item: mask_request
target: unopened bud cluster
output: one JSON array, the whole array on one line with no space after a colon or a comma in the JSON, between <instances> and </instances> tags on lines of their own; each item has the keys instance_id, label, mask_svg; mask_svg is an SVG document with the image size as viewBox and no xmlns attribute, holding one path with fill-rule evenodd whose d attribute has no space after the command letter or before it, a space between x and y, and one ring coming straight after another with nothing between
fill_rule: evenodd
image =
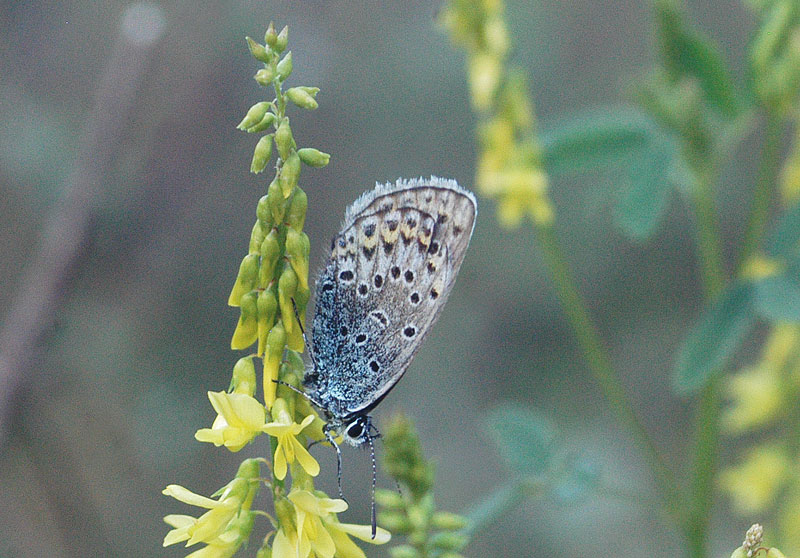
<instances>
[{"instance_id":1,"label":"unopened bud cluster","mask_svg":"<svg viewBox=\"0 0 800 558\"><path fill-rule=\"evenodd\" d=\"M275 175L256 207L256 219L251 232L248 254L244 256L227 304L240 308L240 318L231 342L232 349L245 349L256 343L256 355L263 359L265 404L270 408L275 399L276 388L285 349L296 352L304 351L303 336L304 314L310 295L308 280L309 264L309 240L303 229L308 201L305 192L297 185L303 165L321 167L328 164L329 155L313 148L298 149L286 111L290 104L309 110L317 109L317 87L301 86L283 90L283 84L293 71L292 51L286 52L288 33L286 27L278 34L270 24L263 45L248 37L247 42L252 56L265 65L253 76L259 84L274 90L275 96L271 101L261 101L250 108L238 126L243 131L263 134L256 145L251 164L251 173L262 173L276 154Z\"/></svg>"},{"instance_id":2,"label":"unopened bud cluster","mask_svg":"<svg viewBox=\"0 0 800 558\"><path fill-rule=\"evenodd\" d=\"M754 524L747 530L743 544L732 553L731 558L752 558L763 551L761 555L767 558L785 558L785 555L777 548L762 547L763 527L759 524Z\"/></svg>"},{"instance_id":3,"label":"unopened bud cluster","mask_svg":"<svg viewBox=\"0 0 800 558\"><path fill-rule=\"evenodd\" d=\"M483 118L478 134L481 147L476 178L476 184L483 194L498 199L498 217L503 225L515 226L527 215L537 224L549 225L555 216L548 194L548 180L542 164L540 146L534 133L534 111L523 75L517 71L508 71L506 67L509 39L503 15L503 2L495 0L472 1L468 0L451 0L441 12L440 21L450 35L453 42L467 51L468 78L473 106Z\"/></svg>"},{"instance_id":4,"label":"unopened bud cluster","mask_svg":"<svg viewBox=\"0 0 800 558\"><path fill-rule=\"evenodd\" d=\"M380 490L376 492L376 501L380 508L379 523L396 535L405 535L406 543L390 549L391 558L456 558L469 540L463 531L467 524L466 518L449 512L436 511L432 489L434 477L433 467L423 456L419 438L412 422L406 417L398 415L391 420L384 436L385 456L383 461L384 469L396 480L402 491Z\"/></svg>"}]
</instances>

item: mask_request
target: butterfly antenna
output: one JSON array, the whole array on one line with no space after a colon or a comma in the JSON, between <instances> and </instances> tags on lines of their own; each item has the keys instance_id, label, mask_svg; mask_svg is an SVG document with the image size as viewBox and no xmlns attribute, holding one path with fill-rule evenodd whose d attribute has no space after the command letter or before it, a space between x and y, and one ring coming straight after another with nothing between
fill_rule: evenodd
<instances>
[{"instance_id":1,"label":"butterfly antenna","mask_svg":"<svg viewBox=\"0 0 800 558\"><path fill-rule=\"evenodd\" d=\"M301 321L297 305L294 298L291 298L291 300L294 312L304 343L308 349L308 353L313 366L314 370L317 370L317 366L313 349L306 335L306 333Z\"/></svg>"},{"instance_id":2,"label":"butterfly antenna","mask_svg":"<svg viewBox=\"0 0 800 558\"><path fill-rule=\"evenodd\" d=\"M371 507L371 538L375 540L377 531L375 494L377 481L377 469L373 437L370 433L370 428L374 428L368 416L367 421L366 437L370 448L370 452L372 467ZM381 434L375 429L379 438Z\"/></svg>"},{"instance_id":3,"label":"butterfly antenna","mask_svg":"<svg viewBox=\"0 0 800 558\"><path fill-rule=\"evenodd\" d=\"M344 499L342 487L342 463L341 450L330 432L330 428L327 422L324 428L323 426L323 432L327 440L335 450L337 455L337 481L339 497L340 499Z\"/></svg>"}]
</instances>

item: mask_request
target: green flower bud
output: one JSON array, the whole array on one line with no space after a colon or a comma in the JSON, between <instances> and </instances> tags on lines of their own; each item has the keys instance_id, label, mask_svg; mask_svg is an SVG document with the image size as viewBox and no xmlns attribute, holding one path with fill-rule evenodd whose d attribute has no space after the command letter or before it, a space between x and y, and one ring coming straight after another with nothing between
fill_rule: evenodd
<instances>
[{"instance_id":1,"label":"green flower bud","mask_svg":"<svg viewBox=\"0 0 800 558\"><path fill-rule=\"evenodd\" d=\"M329 164L330 154L318 150L314 148L303 148L297 151L301 161L305 164L312 167L323 167Z\"/></svg>"},{"instance_id":2,"label":"green flower bud","mask_svg":"<svg viewBox=\"0 0 800 558\"><path fill-rule=\"evenodd\" d=\"M259 293L257 301L258 327L258 344L257 353L259 356L263 355L267 344L267 337L274 324L278 306L277 298L273 289L265 289Z\"/></svg>"},{"instance_id":3,"label":"green flower bud","mask_svg":"<svg viewBox=\"0 0 800 558\"><path fill-rule=\"evenodd\" d=\"M260 462L256 459L252 458L248 458L241 463L237 471L236 478L248 480L260 478Z\"/></svg>"},{"instance_id":4,"label":"green flower bud","mask_svg":"<svg viewBox=\"0 0 800 558\"><path fill-rule=\"evenodd\" d=\"M265 42L269 47L274 48L278 36L273 23L271 21L265 34Z\"/></svg>"},{"instance_id":5,"label":"green flower bud","mask_svg":"<svg viewBox=\"0 0 800 558\"><path fill-rule=\"evenodd\" d=\"M295 520L295 509L293 504L286 498L281 498L275 502L275 513L278 524L285 525L293 525Z\"/></svg>"},{"instance_id":6,"label":"green flower bud","mask_svg":"<svg viewBox=\"0 0 800 558\"><path fill-rule=\"evenodd\" d=\"M269 55L265 47L254 40L248 36L246 39L251 54L255 59L265 63L269 62Z\"/></svg>"},{"instance_id":7,"label":"green flower bud","mask_svg":"<svg viewBox=\"0 0 800 558\"><path fill-rule=\"evenodd\" d=\"M288 198L297 185L301 169L301 162L299 156L296 151L292 150L282 167L280 173L281 188L283 193L284 198Z\"/></svg>"},{"instance_id":8,"label":"green flower bud","mask_svg":"<svg viewBox=\"0 0 800 558\"><path fill-rule=\"evenodd\" d=\"M275 51L279 53L283 52L288 44L288 26L284 26L284 27L277 36L274 47Z\"/></svg>"},{"instance_id":9,"label":"green flower bud","mask_svg":"<svg viewBox=\"0 0 800 558\"><path fill-rule=\"evenodd\" d=\"M252 356L240 358L233 367L233 373L231 383L229 388L229 392L234 393L242 393L253 396L256 388L256 374Z\"/></svg>"},{"instance_id":10,"label":"green flower bud","mask_svg":"<svg viewBox=\"0 0 800 558\"><path fill-rule=\"evenodd\" d=\"M280 157L285 161L288 157L292 149L296 147L290 126L289 118L285 117L279 125L275 133L275 141Z\"/></svg>"},{"instance_id":11,"label":"green flower bud","mask_svg":"<svg viewBox=\"0 0 800 558\"><path fill-rule=\"evenodd\" d=\"M272 155L272 144L273 136L271 133L260 138L254 150L250 171L255 174L261 173L266 167Z\"/></svg>"},{"instance_id":12,"label":"green flower bud","mask_svg":"<svg viewBox=\"0 0 800 558\"><path fill-rule=\"evenodd\" d=\"M457 531L462 529L467 525L468 521L465 517L453 513L438 511L440 512L435 512L432 518L432 524L434 528L449 531Z\"/></svg>"},{"instance_id":13,"label":"green flower bud","mask_svg":"<svg viewBox=\"0 0 800 558\"><path fill-rule=\"evenodd\" d=\"M303 89L299 87L294 87L286 90L286 95L290 101L300 108L311 110L318 108L318 103L313 96Z\"/></svg>"},{"instance_id":14,"label":"green flower bud","mask_svg":"<svg viewBox=\"0 0 800 558\"><path fill-rule=\"evenodd\" d=\"M272 217L273 223L280 223L282 220L286 210L286 200L284 199L280 184L280 180L276 177L270 184L268 188L267 199Z\"/></svg>"},{"instance_id":15,"label":"green flower bud","mask_svg":"<svg viewBox=\"0 0 800 558\"><path fill-rule=\"evenodd\" d=\"M382 527L390 531L393 535L402 534L406 534L410 532L411 526L408 520L402 512L398 511L381 511L378 515L378 524Z\"/></svg>"},{"instance_id":16,"label":"green flower bud","mask_svg":"<svg viewBox=\"0 0 800 558\"><path fill-rule=\"evenodd\" d=\"M292 227L287 228L286 245L286 254L292 268L295 272L301 289L308 289L309 254L310 250L310 243L307 235L303 232L299 232Z\"/></svg>"},{"instance_id":17,"label":"green flower bud","mask_svg":"<svg viewBox=\"0 0 800 558\"><path fill-rule=\"evenodd\" d=\"M274 79L276 75L275 69L271 66L267 66L257 71L254 77L258 84L266 87L272 85Z\"/></svg>"},{"instance_id":18,"label":"green flower bud","mask_svg":"<svg viewBox=\"0 0 800 558\"><path fill-rule=\"evenodd\" d=\"M769 548L766 555L766 558L785 558L785 556L779 549L772 547L774 548Z\"/></svg>"},{"instance_id":19,"label":"green flower bud","mask_svg":"<svg viewBox=\"0 0 800 558\"><path fill-rule=\"evenodd\" d=\"M262 224L258 219L254 224L251 234L248 253L251 254L255 254L259 253L261 243L263 242L266 233Z\"/></svg>"},{"instance_id":20,"label":"green flower bud","mask_svg":"<svg viewBox=\"0 0 800 558\"><path fill-rule=\"evenodd\" d=\"M305 372L305 364L301 356L297 353L293 351L289 351L286 356L285 363L288 370L299 378L302 378ZM300 388L300 382L295 386Z\"/></svg>"},{"instance_id":21,"label":"green flower bud","mask_svg":"<svg viewBox=\"0 0 800 558\"><path fill-rule=\"evenodd\" d=\"M431 538L431 544L436 548L449 551L457 551L462 549L467 543L467 538L463 535L459 533L449 532L441 532L443 533L438 533Z\"/></svg>"},{"instance_id":22,"label":"green flower bud","mask_svg":"<svg viewBox=\"0 0 800 558\"><path fill-rule=\"evenodd\" d=\"M276 391L277 385L274 380L277 380L284 349L286 345L286 334L282 322L278 320L272 328L267 336L266 344L263 359L263 388L266 407L271 408L275 400Z\"/></svg>"},{"instance_id":23,"label":"green flower bud","mask_svg":"<svg viewBox=\"0 0 800 558\"><path fill-rule=\"evenodd\" d=\"M378 489L375 494L375 502L382 508L393 510L402 510L404 507L404 501L402 495L397 492L397 491L385 489ZM386 528L393 532L393 529Z\"/></svg>"},{"instance_id":24,"label":"green flower bud","mask_svg":"<svg viewBox=\"0 0 800 558\"><path fill-rule=\"evenodd\" d=\"M291 334L294 328L296 321L294 315L294 309L292 301L297 290L298 282L297 275L291 267L285 267L278 282L278 298L282 321L287 335Z\"/></svg>"},{"instance_id":25,"label":"green flower bud","mask_svg":"<svg viewBox=\"0 0 800 558\"><path fill-rule=\"evenodd\" d=\"M272 225L271 218L271 214L269 209L268 198L266 194L260 198L258 203L256 212L258 221L261 222L263 229L269 229Z\"/></svg>"},{"instance_id":26,"label":"green flower bud","mask_svg":"<svg viewBox=\"0 0 800 558\"><path fill-rule=\"evenodd\" d=\"M240 306L240 302L244 294L253 289L258 273L258 256L255 254L249 254L242 259L236 280L229 296L228 303L229 306Z\"/></svg>"},{"instance_id":27,"label":"green flower bud","mask_svg":"<svg viewBox=\"0 0 800 558\"><path fill-rule=\"evenodd\" d=\"M401 545L391 548L389 551L391 558L420 558L420 555L417 550L412 547L408 545Z\"/></svg>"},{"instance_id":28,"label":"green flower bud","mask_svg":"<svg viewBox=\"0 0 800 558\"><path fill-rule=\"evenodd\" d=\"M272 126L276 119L276 117L274 113L268 111L264 116L260 122L251 127L246 130L249 133L255 133L264 131L268 129Z\"/></svg>"},{"instance_id":29,"label":"green flower bud","mask_svg":"<svg viewBox=\"0 0 800 558\"><path fill-rule=\"evenodd\" d=\"M285 221L288 226L298 231L302 230L305 220L308 201L307 195L301 188L295 188L294 193L290 201L286 212Z\"/></svg>"},{"instance_id":30,"label":"green flower bud","mask_svg":"<svg viewBox=\"0 0 800 558\"><path fill-rule=\"evenodd\" d=\"M407 512L408 518L414 530L423 530L428 522L429 516L426 510L418 505L413 505L408 508Z\"/></svg>"},{"instance_id":31,"label":"green flower bud","mask_svg":"<svg viewBox=\"0 0 800 558\"><path fill-rule=\"evenodd\" d=\"M242 130L246 130L258 124L265 116L269 108L269 103L265 101L257 103L250 108L241 122L237 125L237 129Z\"/></svg>"},{"instance_id":32,"label":"green flower bud","mask_svg":"<svg viewBox=\"0 0 800 558\"><path fill-rule=\"evenodd\" d=\"M245 349L254 343L257 339L258 328L257 309L257 300L258 292L254 290L242 296L240 302L240 318L231 340L231 346L232 350L236 350Z\"/></svg>"},{"instance_id":33,"label":"green flower bud","mask_svg":"<svg viewBox=\"0 0 800 558\"><path fill-rule=\"evenodd\" d=\"M277 229L273 228L270 232L264 239L260 247L260 252L261 260L259 269L258 284L260 288L266 288L274 278L275 270L278 261L281 254L281 248Z\"/></svg>"},{"instance_id":34,"label":"green flower bud","mask_svg":"<svg viewBox=\"0 0 800 558\"><path fill-rule=\"evenodd\" d=\"M290 76L292 72L293 67L292 60L292 53L290 50L278 63L276 67L278 78L282 81L286 80Z\"/></svg>"}]
</instances>

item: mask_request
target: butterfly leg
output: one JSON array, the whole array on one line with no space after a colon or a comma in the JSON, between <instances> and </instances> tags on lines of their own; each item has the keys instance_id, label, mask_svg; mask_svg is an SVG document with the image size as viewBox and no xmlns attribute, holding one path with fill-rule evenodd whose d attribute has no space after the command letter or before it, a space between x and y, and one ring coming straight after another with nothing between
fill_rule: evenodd
<instances>
[{"instance_id":1,"label":"butterfly leg","mask_svg":"<svg viewBox=\"0 0 800 558\"><path fill-rule=\"evenodd\" d=\"M337 455L337 481L339 498L344 500L342 485L342 462L341 451L339 447L331 433L332 428L327 422L323 428L323 434L325 435L326 439L332 446L335 450Z\"/></svg>"},{"instance_id":2,"label":"butterfly leg","mask_svg":"<svg viewBox=\"0 0 800 558\"><path fill-rule=\"evenodd\" d=\"M370 448L370 452L372 468L371 506L371 519L372 539L375 539L377 528L375 495L377 479L377 469L374 445L372 440L375 438L380 437L380 433L372 423L370 416L366 416L366 424L365 435ZM376 434L375 436L370 434L370 430L375 430Z\"/></svg>"}]
</instances>

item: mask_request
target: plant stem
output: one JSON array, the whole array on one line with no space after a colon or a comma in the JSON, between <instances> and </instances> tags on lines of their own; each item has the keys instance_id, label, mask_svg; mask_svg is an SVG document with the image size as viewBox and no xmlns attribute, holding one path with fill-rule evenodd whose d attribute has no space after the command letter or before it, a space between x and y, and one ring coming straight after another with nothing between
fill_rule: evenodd
<instances>
[{"instance_id":1,"label":"plant stem","mask_svg":"<svg viewBox=\"0 0 800 558\"><path fill-rule=\"evenodd\" d=\"M772 194L775 188L776 179L778 174L781 139L783 126L780 117L770 112L767 117L767 121L764 144L749 216L737 268L737 274L740 274L757 248L766 228Z\"/></svg>"},{"instance_id":2,"label":"plant stem","mask_svg":"<svg viewBox=\"0 0 800 558\"><path fill-rule=\"evenodd\" d=\"M589 315L584 302L575 284L552 225L536 224L537 236L540 243L559 298L594 377L610 407L618 419L632 434L636 443L643 449L645 457L654 474L657 486L662 496L666 510L678 525L682 525L682 496L672 473L666 465L657 447L638 418L634 409L595 327Z\"/></svg>"},{"instance_id":3,"label":"plant stem","mask_svg":"<svg viewBox=\"0 0 800 558\"><path fill-rule=\"evenodd\" d=\"M720 374L713 374L701 394L697 416L695 451L691 484L691 499L688 511L688 521L685 527L689 553L692 558L702 558L706 556L707 533L713 499L714 477L717 465L719 425L719 393ZM710 302L717 298L724 289L726 282L721 256L720 237L715 208L712 165L708 164L697 169L698 183L692 199L697 220L698 256L705 299Z\"/></svg>"}]
</instances>

